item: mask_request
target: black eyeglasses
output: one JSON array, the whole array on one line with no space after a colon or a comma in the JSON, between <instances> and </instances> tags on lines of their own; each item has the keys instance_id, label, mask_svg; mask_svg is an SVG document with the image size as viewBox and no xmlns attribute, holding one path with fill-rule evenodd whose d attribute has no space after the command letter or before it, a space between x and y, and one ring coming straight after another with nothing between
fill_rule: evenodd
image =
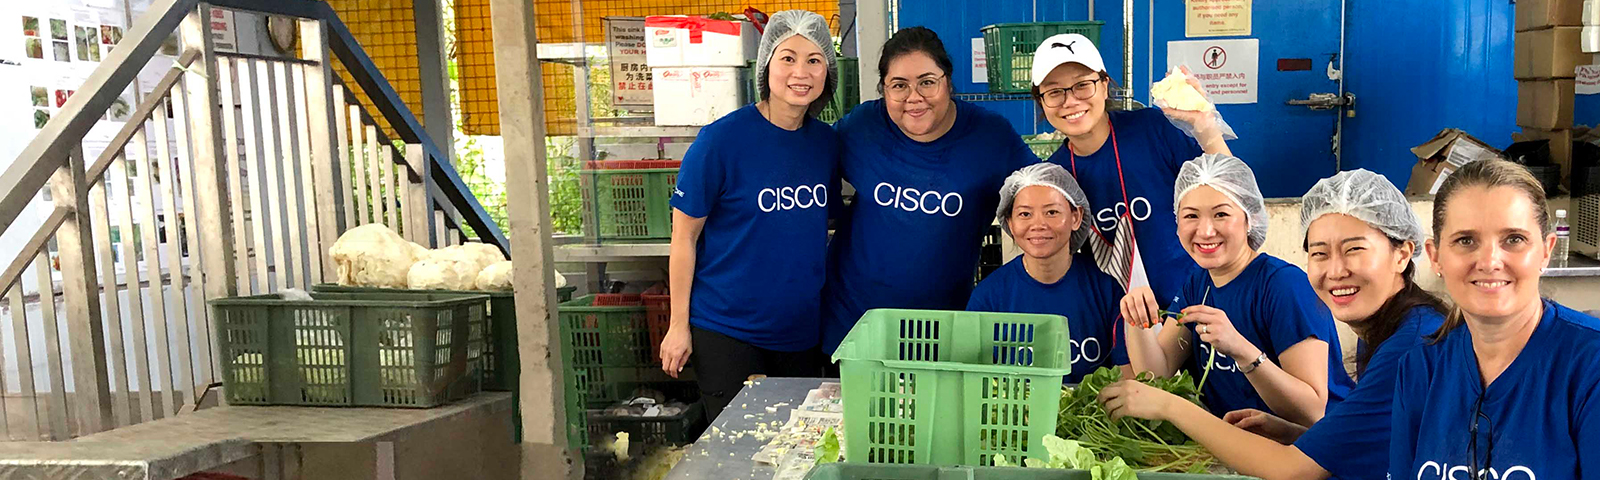
<instances>
[{"instance_id":1,"label":"black eyeglasses","mask_svg":"<svg viewBox=\"0 0 1600 480\"><path fill-rule=\"evenodd\" d=\"M1470 459L1470 470L1469 475L1476 480L1489 480L1488 470L1492 468L1493 432L1492 420L1481 410L1485 394L1481 393L1474 406L1474 416L1469 425L1469 440L1468 447ZM1481 470L1478 461L1478 425L1479 419L1485 420L1488 428L1486 432L1487 440Z\"/></svg>"},{"instance_id":2,"label":"black eyeglasses","mask_svg":"<svg viewBox=\"0 0 1600 480\"><path fill-rule=\"evenodd\" d=\"M1064 104L1068 94L1079 100L1086 100L1092 97L1096 92L1095 85L1106 78L1097 78L1097 79L1081 81L1069 87L1061 88L1055 88L1041 92L1039 97L1044 106L1051 108L1059 108Z\"/></svg>"}]
</instances>

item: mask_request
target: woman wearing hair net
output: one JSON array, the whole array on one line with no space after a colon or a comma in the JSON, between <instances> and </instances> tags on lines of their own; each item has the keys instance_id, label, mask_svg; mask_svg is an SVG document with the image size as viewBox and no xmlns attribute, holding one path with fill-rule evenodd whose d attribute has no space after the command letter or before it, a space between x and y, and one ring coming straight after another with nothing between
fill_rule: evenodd
<instances>
[{"instance_id":1,"label":"woman wearing hair net","mask_svg":"<svg viewBox=\"0 0 1600 480\"><path fill-rule=\"evenodd\" d=\"M1035 51L1031 68L1032 92L1043 117L1068 140L1048 161L1067 167L1084 187L1091 204L1097 208L1090 216L1096 229L1110 241L1092 240L1103 245L1092 245L1100 268L1128 287L1128 294L1146 305L1151 314L1168 303L1191 273L1199 269L1175 240L1175 217L1163 207L1171 203L1174 182L1183 163L1204 153L1225 154L1231 153L1211 113L1155 108L1111 112L1107 107L1113 82L1094 43L1080 34L1060 34L1045 39ZM1190 126L1191 135L1173 125L1175 121Z\"/></svg>"},{"instance_id":2,"label":"woman wearing hair net","mask_svg":"<svg viewBox=\"0 0 1600 480\"><path fill-rule=\"evenodd\" d=\"M1272 413L1307 427L1324 416L1325 407L1342 399L1353 383L1343 370L1338 339L1329 309L1319 300L1302 269L1259 251L1266 234L1268 220L1262 196L1250 168L1236 157L1207 154L1185 164L1177 177L1174 196L1179 241L1203 271L1193 274L1184 283L1161 330L1148 329L1157 321L1125 298L1121 311L1127 322L1126 347L1132 370L1170 377L1187 363L1197 376L1206 378L1201 392L1209 410L1217 416L1248 408ZM1122 397L1110 397L1106 404L1109 412L1124 407Z\"/></svg>"},{"instance_id":3,"label":"woman wearing hair net","mask_svg":"<svg viewBox=\"0 0 1600 480\"><path fill-rule=\"evenodd\" d=\"M1089 256L1077 254L1091 232L1087 216L1089 204L1077 182L1059 165L1040 163L1016 171L1007 178L1000 192L1000 204L996 216L1003 230L1012 237L1023 253L994 272L977 285L967 306L969 311L1046 314L1066 316L1071 337L1071 370L1064 381L1074 383L1101 366L1126 364L1125 354L1118 349L1117 359L1113 361L1113 333L1122 289L1114 280L1097 269Z\"/></svg>"},{"instance_id":4,"label":"woman wearing hair net","mask_svg":"<svg viewBox=\"0 0 1600 480\"><path fill-rule=\"evenodd\" d=\"M830 98L837 83L834 52L826 20L814 12L791 10L772 14L762 37L758 54L760 101L730 113L703 128L684 158L670 203L674 209L669 269L672 298L670 326L661 346L662 369L674 378L691 359L711 418L715 418L750 374L803 377L820 375L823 363L818 347L818 312L826 256L828 209L837 202L839 138L829 126L813 117Z\"/></svg>"},{"instance_id":5,"label":"woman wearing hair net","mask_svg":"<svg viewBox=\"0 0 1600 480\"><path fill-rule=\"evenodd\" d=\"M1357 348L1358 386L1309 429L1255 409L1231 411L1221 420L1200 411L1198 406L1167 393L1130 381L1105 388L1103 399L1122 399L1112 415L1171 421L1239 473L1269 480L1314 478L1383 479L1387 460L1397 367L1402 357L1427 342L1427 337L1439 329L1445 309L1443 301L1419 287L1413 279L1415 261L1426 235L1410 204L1389 180L1368 170L1353 170L1320 181L1303 196L1301 223L1310 281L1321 301L1332 309L1334 317L1350 325L1360 338Z\"/></svg>"},{"instance_id":6,"label":"woman wearing hair net","mask_svg":"<svg viewBox=\"0 0 1600 480\"><path fill-rule=\"evenodd\" d=\"M842 217L832 242L823 310L823 349L830 355L867 309L890 308L961 310L971 294L982 238L994 218L990 216L998 202L996 193L1005 177L1019 168L1040 162L1006 119L975 104L953 98L953 64L940 38L931 30L920 26L899 30L884 44L878 66L882 99L863 102L835 125L843 142L841 174L859 192Z\"/></svg>"}]
</instances>

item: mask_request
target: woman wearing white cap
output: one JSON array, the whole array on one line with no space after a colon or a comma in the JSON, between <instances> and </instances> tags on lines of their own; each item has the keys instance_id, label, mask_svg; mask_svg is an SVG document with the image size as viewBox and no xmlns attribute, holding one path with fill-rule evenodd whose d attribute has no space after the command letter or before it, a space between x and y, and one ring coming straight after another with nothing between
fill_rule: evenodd
<instances>
[{"instance_id":1,"label":"woman wearing white cap","mask_svg":"<svg viewBox=\"0 0 1600 480\"><path fill-rule=\"evenodd\" d=\"M730 113L703 128L685 156L670 203L674 209L669 271L672 300L670 326L661 346L662 370L675 377L691 358L710 418L716 418L749 375L818 376L823 366L817 347L820 294L824 276L829 205L837 205L838 135L816 117L837 85L836 62L827 20L813 12L792 10L774 13L767 24L758 53L760 101Z\"/></svg>"},{"instance_id":2,"label":"woman wearing white cap","mask_svg":"<svg viewBox=\"0 0 1600 480\"><path fill-rule=\"evenodd\" d=\"M1342 400L1353 383L1344 372L1339 342L1329 308L1322 303L1301 268L1259 251L1266 237L1268 219L1263 199L1250 168L1236 157L1206 154L1183 165L1174 184L1174 210L1178 217L1177 235L1196 263L1204 268L1185 280L1162 330L1129 327L1125 334L1127 354L1134 371L1171 377L1186 363L1201 379L1202 400L1216 417L1241 409L1256 409L1307 427L1322 418L1328 405ZM1109 413L1121 406L1115 399L1105 402Z\"/></svg>"},{"instance_id":3,"label":"woman wearing white cap","mask_svg":"<svg viewBox=\"0 0 1600 480\"><path fill-rule=\"evenodd\" d=\"M971 294L982 236L991 224L1000 186L1006 176L1019 168L1039 162L1005 118L973 104L954 99L950 76L954 65L935 32L920 26L897 31L884 45L878 67L882 99L862 103L835 125L842 139L841 173L857 189L856 200L848 207L832 241L823 304L823 351L830 354L867 309L877 308L961 310Z\"/></svg>"},{"instance_id":4,"label":"woman wearing white cap","mask_svg":"<svg viewBox=\"0 0 1600 480\"><path fill-rule=\"evenodd\" d=\"M1388 462L1391 419L1398 367L1402 358L1425 344L1444 322L1445 303L1414 283L1415 260L1427 235L1404 195L1387 179L1368 170L1353 170L1320 181L1304 195L1300 219L1312 287L1338 320L1349 324L1361 340L1357 347L1358 386L1309 429L1257 410L1237 410L1219 420L1187 400L1138 382L1120 382L1104 389L1101 398L1119 405L1110 415L1170 421L1239 473L1269 480L1337 478L1347 480L1384 478Z\"/></svg>"},{"instance_id":5,"label":"woman wearing white cap","mask_svg":"<svg viewBox=\"0 0 1600 480\"><path fill-rule=\"evenodd\" d=\"M1000 193L1000 205L995 215L1003 231L1014 239L1023 254L995 271L977 285L967 306L970 311L1061 315L1066 318L1071 339L1070 372L1063 381L1074 383L1100 367L1128 363L1120 350L1113 354L1113 328L1117 319L1121 288L1113 279L1097 269L1088 255L1079 255L1079 251L1091 233L1088 216L1089 204L1077 181L1058 164L1040 163L1018 170L1007 177Z\"/></svg>"},{"instance_id":6,"label":"woman wearing white cap","mask_svg":"<svg viewBox=\"0 0 1600 480\"><path fill-rule=\"evenodd\" d=\"M1065 147L1058 150L1048 161L1066 166L1083 185L1091 204L1097 208L1090 217L1106 241L1096 237L1094 249L1099 267L1129 287L1123 310L1138 309L1148 320L1176 294L1182 283L1197 267L1177 242L1174 216L1162 206L1172 204L1173 183L1182 164L1204 153L1225 154L1231 153L1210 113L1151 108L1131 111L1109 111L1107 107L1112 81L1094 44L1080 34L1061 34L1048 38L1036 49L1031 70L1034 96L1046 120L1067 138ZM1193 138L1174 126L1169 118L1193 126Z\"/></svg>"}]
</instances>

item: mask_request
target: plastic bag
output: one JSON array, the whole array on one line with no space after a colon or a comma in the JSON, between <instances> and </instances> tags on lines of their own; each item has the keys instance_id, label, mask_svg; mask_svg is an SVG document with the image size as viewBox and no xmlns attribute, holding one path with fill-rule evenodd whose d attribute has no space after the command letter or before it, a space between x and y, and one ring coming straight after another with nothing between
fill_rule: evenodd
<instances>
[{"instance_id":1,"label":"plastic bag","mask_svg":"<svg viewBox=\"0 0 1600 480\"><path fill-rule=\"evenodd\" d=\"M1202 89L1196 89L1197 93L1204 99L1207 105L1207 109L1212 116L1224 140L1234 140L1238 138L1233 129L1226 123L1210 98ZM1151 100L1152 104L1163 109L1179 109L1172 106L1172 98L1168 95L1157 95L1156 88L1152 86ZM1170 70L1166 78L1156 84L1160 86L1162 82L1178 81L1176 76L1192 77L1192 73L1185 65L1181 64ZM1168 115L1168 120L1176 127L1191 137L1195 138L1194 126Z\"/></svg>"}]
</instances>

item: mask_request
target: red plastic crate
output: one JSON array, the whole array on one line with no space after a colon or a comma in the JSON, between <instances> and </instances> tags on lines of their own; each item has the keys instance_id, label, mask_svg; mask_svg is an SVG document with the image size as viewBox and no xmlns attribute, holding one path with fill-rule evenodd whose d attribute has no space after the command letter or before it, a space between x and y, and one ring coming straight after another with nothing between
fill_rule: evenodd
<instances>
[{"instance_id":1,"label":"red plastic crate","mask_svg":"<svg viewBox=\"0 0 1600 480\"><path fill-rule=\"evenodd\" d=\"M670 326L671 310L671 295L643 295L642 300L646 310L646 316L653 358L660 358L660 347Z\"/></svg>"},{"instance_id":2,"label":"red plastic crate","mask_svg":"<svg viewBox=\"0 0 1600 480\"><path fill-rule=\"evenodd\" d=\"M597 307L604 306L638 306L642 305L642 299L640 294L596 294L594 299L592 305Z\"/></svg>"}]
</instances>

